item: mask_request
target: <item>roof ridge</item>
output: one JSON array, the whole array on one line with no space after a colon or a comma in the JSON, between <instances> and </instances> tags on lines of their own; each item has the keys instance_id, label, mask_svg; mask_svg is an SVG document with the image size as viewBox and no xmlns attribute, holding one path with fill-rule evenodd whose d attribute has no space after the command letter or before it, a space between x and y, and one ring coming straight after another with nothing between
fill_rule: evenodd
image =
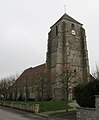
<instances>
[{"instance_id":1,"label":"roof ridge","mask_svg":"<svg viewBox=\"0 0 99 120\"><path fill-rule=\"evenodd\" d=\"M73 22L77 23L81 25L84 25L82 24L67 14L65 13L55 24L50 27L51 28L56 24L62 19L63 19Z\"/></svg>"},{"instance_id":2,"label":"roof ridge","mask_svg":"<svg viewBox=\"0 0 99 120\"><path fill-rule=\"evenodd\" d=\"M69 20L77 23L83 25L81 23L76 20L72 17L65 13L62 17L63 17L63 19Z\"/></svg>"}]
</instances>

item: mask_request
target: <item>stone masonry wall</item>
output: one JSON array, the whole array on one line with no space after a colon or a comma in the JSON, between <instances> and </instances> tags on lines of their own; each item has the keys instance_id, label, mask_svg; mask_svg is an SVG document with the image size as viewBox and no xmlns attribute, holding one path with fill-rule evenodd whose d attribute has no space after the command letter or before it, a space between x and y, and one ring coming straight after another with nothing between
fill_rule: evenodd
<instances>
[{"instance_id":1,"label":"stone masonry wall","mask_svg":"<svg viewBox=\"0 0 99 120\"><path fill-rule=\"evenodd\" d=\"M52 26L50 31L48 35L48 42L47 59L47 63L48 73L50 77L52 93L52 98L58 100L63 99L63 92L57 84L57 83L59 80L56 76L61 74L62 72L67 70L70 71L74 72L74 70L77 74L77 77L75 78L77 81L77 83L85 82L88 81L89 71L89 66L87 50L86 38L85 31L83 28L82 24L79 23L74 20L70 20L66 14L64 14L64 16L60 19ZM72 32L73 30L75 33L74 35Z\"/></svg>"},{"instance_id":2,"label":"stone masonry wall","mask_svg":"<svg viewBox=\"0 0 99 120\"><path fill-rule=\"evenodd\" d=\"M86 108L78 108L77 111L77 120L95 120L93 119L95 114L96 109L94 108L92 109L88 108L90 109Z\"/></svg>"},{"instance_id":3,"label":"stone masonry wall","mask_svg":"<svg viewBox=\"0 0 99 120\"><path fill-rule=\"evenodd\" d=\"M6 101L0 101L0 105L3 106L9 107L22 110L27 111L33 112L34 113L38 113L39 111L39 104L30 105L28 104L15 102L12 102L8 101L10 102Z\"/></svg>"},{"instance_id":4,"label":"stone masonry wall","mask_svg":"<svg viewBox=\"0 0 99 120\"><path fill-rule=\"evenodd\" d=\"M99 95L95 96L96 98L96 105L95 103L96 107L97 108L77 108L77 120L99 120Z\"/></svg>"}]
</instances>

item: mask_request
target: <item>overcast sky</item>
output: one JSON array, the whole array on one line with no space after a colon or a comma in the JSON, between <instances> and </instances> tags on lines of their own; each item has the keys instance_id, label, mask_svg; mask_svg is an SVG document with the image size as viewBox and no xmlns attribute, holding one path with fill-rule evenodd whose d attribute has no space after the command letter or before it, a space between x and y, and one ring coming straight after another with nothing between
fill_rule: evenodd
<instances>
[{"instance_id":1,"label":"overcast sky","mask_svg":"<svg viewBox=\"0 0 99 120\"><path fill-rule=\"evenodd\" d=\"M50 26L52 26L64 13L64 6L66 3L66 9L67 14L74 18L78 21L83 24L83 26L86 30L87 41L89 56L91 70L92 72L95 68L95 64L99 62L99 0L0 0L0 78L6 77L14 74L19 73L19 74L27 68L36 66L45 62L46 60L47 43L48 33L50 30Z\"/></svg>"}]
</instances>

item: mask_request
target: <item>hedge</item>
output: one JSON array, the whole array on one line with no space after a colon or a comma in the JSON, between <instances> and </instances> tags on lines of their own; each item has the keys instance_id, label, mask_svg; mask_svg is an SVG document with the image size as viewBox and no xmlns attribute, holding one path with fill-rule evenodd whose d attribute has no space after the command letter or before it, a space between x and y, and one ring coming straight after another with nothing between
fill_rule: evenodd
<instances>
[{"instance_id":1,"label":"hedge","mask_svg":"<svg viewBox=\"0 0 99 120\"><path fill-rule=\"evenodd\" d=\"M85 107L94 108L95 106L95 95L99 95L99 80L95 80L90 82L89 82L86 84L81 84L77 85L74 89L74 95L77 102L81 107Z\"/></svg>"}]
</instances>

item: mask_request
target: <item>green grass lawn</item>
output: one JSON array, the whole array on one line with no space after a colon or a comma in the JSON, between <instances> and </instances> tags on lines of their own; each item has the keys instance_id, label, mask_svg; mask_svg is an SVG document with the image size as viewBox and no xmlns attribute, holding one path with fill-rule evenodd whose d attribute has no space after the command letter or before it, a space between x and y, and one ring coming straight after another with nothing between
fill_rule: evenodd
<instances>
[{"instance_id":1,"label":"green grass lawn","mask_svg":"<svg viewBox=\"0 0 99 120\"><path fill-rule=\"evenodd\" d=\"M43 111L50 111L63 110L66 108L66 101L44 101L42 106L42 102L40 101L28 102L30 101L24 102L20 102L18 101L17 103L27 104L31 105L32 104L39 104L40 106L40 110ZM69 109L72 107L68 106Z\"/></svg>"},{"instance_id":2,"label":"green grass lawn","mask_svg":"<svg viewBox=\"0 0 99 120\"><path fill-rule=\"evenodd\" d=\"M41 101L26 101L28 102L22 101L17 101L17 105L18 103L21 104L19 103L24 104L29 104L30 105L35 104L39 104L40 106L40 111L45 111L43 112L52 111L61 110L65 110L66 106L66 101L43 101L43 106ZM6 101L8 102L12 102L16 103L16 101ZM72 107L68 106L69 109Z\"/></svg>"}]
</instances>

